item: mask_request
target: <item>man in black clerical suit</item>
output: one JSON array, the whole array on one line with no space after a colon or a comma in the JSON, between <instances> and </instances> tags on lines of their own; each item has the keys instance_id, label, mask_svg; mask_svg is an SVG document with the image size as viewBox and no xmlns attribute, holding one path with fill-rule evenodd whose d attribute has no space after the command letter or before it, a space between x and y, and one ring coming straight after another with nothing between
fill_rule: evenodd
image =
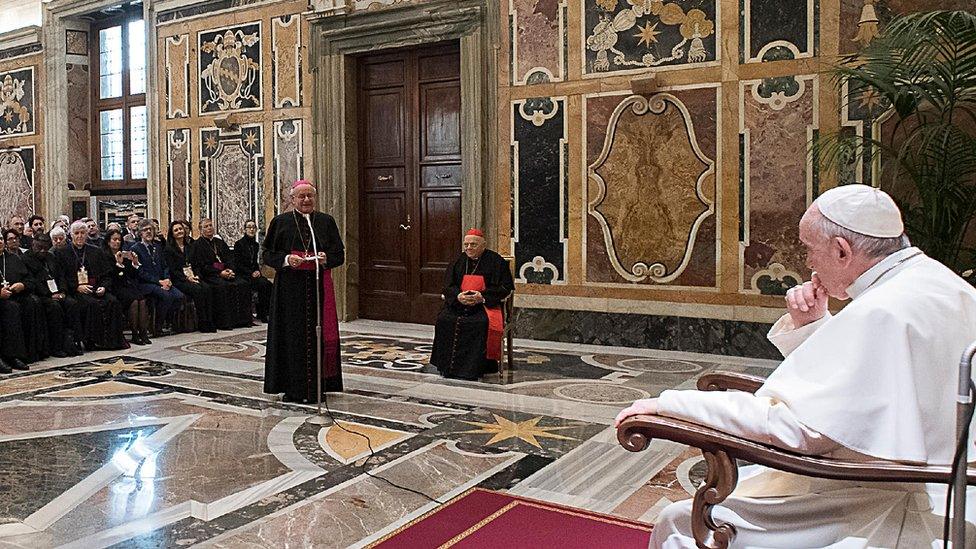
<instances>
[{"instance_id":1,"label":"man in black clerical suit","mask_svg":"<svg viewBox=\"0 0 976 549\"><path fill-rule=\"evenodd\" d=\"M324 391L342 391L338 324L331 270L344 263L344 248L334 217L316 210L316 189L309 181L299 179L292 187L290 196L292 209L273 218L263 241L262 262L276 271L272 292L266 352L264 392L272 394L284 393L286 400L298 402L317 402L317 383L316 360L319 337L316 333L317 315L316 306L321 310L322 361L320 365ZM316 262L320 265L321 282L320 291L316 291Z\"/></svg>"},{"instance_id":2,"label":"man in black clerical suit","mask_svg":"<svg viewBox=\"0 0 976 549\"><path fill-rule=\"evenodd\" d=\"M201 236L190 244L188 256L194 271L202 280L213 288L215 301L220 305L214 309L215 323L220 329L253 326L253 320L251 312L251 289L244 276L239 276L234 261L233 254L226 242L216 236L214 224L211 219L202 219L199 225Z\"/></svg>"}]
</instances>

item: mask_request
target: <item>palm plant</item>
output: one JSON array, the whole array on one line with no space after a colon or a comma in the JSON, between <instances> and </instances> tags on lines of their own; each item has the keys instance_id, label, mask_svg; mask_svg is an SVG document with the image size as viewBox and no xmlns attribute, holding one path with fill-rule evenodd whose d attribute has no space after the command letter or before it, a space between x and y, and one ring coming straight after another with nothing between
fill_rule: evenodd
<instances>
[{"instance_id":1,"label":"palm plant","mask_svg":"<svg viewBox=\"0 0 976 549\"><path fill-rule=\"evenodd\" d=\"M976 264L976 250L973 246L976 226L971 227L976 211L976 14L962 11L937 11L905 15L891 21L884 30L858 53L843 57L832 71L836 82L847 104L859 101L863 104L867 95L884 113L884 131L854 135L850 131L824 136L812 148L823 170L839 172L842 183L850 182L850 166L853 159L862 158L873 166L881 186L892 193L902 210L908 234L912 241L929 255L963 274Z\"/></svg>"}]
</instances>

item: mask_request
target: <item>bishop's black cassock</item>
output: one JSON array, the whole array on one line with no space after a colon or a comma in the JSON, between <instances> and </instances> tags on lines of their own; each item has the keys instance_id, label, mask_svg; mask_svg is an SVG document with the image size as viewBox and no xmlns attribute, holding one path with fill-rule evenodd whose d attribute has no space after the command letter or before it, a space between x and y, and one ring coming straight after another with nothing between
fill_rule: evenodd
<instances>
[{"instance_id":1,"label":"bishop's black cassock","mask_svg":"<svg viewBox=\"0 0 976 549\"><path fill-rule=\"evenodd\" d=\"M315 402L317 382L315 368L316 346L315 269L313 261L306 261L299 269L284 265L288 254L313 255L312 235L306 218L293 210L274 217L271 221L263 243L262 262L276 271L271 297L265 367L265 392L270 394L285 393L287 399L298 402ZM344 264L344 247L334 217L321 212L313 212L310 219L313 227L318 251L327 253L327 260L321 270L322 282L318 305L322 313L322 367L323 391L342 391L338 325L333 284L330 270Z\"/></svg>"}]
</instances>

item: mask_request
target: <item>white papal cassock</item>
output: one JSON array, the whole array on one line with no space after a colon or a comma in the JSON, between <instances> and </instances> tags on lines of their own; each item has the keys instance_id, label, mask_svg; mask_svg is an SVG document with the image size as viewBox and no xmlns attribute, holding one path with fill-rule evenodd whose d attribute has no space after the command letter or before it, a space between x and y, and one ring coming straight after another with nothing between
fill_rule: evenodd
<instances>
[{"instance_id":1,"label":"white papal cassock","mask_svg":"<svg viewBox=\"0 0 976 549\"><path fill-rule=\"evenodd\" d=\"M684 419L805 454L949 465L954 451L955 409L959 357L976 336L976 290L940 263L925 256L916 248L908 248L890 255L859 277L847 291L853 301L838 314L795 329L788 314L775 323L768 337L787 357L755 395L738 392L665 391L659 399L659 414ZM740 482L735 492L713 513L716 519L734 524L738 532L733 547L797 549L807 547L853 548L886 547L912 548L941 547L945 486L856 482L813 479L756 466L740 468ZM653 530L651 548L695 548L690 526L691 500L674 503L663 510ZM970 523L976 522L976 491L969 489L967 515ZM969 528L966 547L976 547L976 532ZM974 456L970 433L970 460Z\"/></svg>"}]
</instances>

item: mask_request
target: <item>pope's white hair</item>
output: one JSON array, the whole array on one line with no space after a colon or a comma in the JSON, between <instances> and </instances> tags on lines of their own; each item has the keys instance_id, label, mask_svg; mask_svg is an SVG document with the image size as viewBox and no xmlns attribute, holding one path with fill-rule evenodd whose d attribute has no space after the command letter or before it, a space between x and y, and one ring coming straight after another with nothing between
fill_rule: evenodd
<instances>
[{"instance_id":1,"label":"pope's white hair","mask_svg":"<svg viewBox=\"0 0 976 549\"><path fill-rule=\"evenodd\" d=\"M83 221L79 220L72 223L69 228L69 233L73 234L77 230L84 230L86 233L88 230L88 224Z\"/></svg>"},{"instance_id":2,"label":"pope's white hair","mask_svg":"<svg viewBox=\"0 0 976 549\"><path fill-rule=\"evenodd\" d=\"M855 254L859 254L869 259L882 258L900 250L912 246L908 237L904 232L901 236L888 238L868 236L848 229L836 223L825 216L819 211L812 222L812 228L826 239L840 237L847 241Z\"/></svg>"}]
</instances>

